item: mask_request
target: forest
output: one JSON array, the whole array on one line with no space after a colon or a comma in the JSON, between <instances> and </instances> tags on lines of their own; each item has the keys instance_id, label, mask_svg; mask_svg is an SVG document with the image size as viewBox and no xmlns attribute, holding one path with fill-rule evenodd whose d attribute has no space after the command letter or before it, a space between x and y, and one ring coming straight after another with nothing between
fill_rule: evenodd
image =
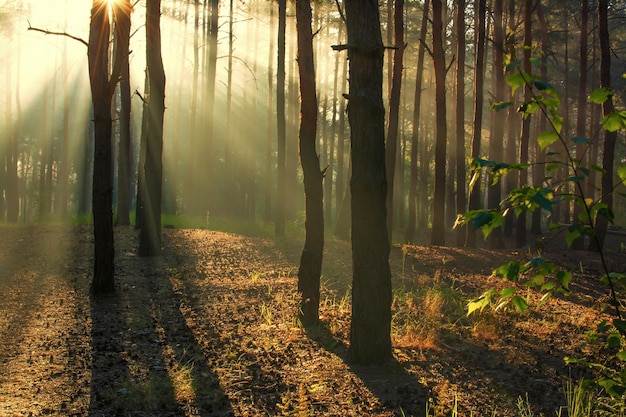
<instances>
[{"instance_id":1,"label":"forest","mask_svg":"<svg viewBox=\"0 0 626 417\"><path fill-rule=\"evenodd\" d=\"M214 416L293 415L450 416L621 416L626 414L626 197L626 3L614 0L551 1L547 0L221 0L3 0L0 4L0 109L0 333L0 415L113 415Z\"/></svg>"}]
</instances>

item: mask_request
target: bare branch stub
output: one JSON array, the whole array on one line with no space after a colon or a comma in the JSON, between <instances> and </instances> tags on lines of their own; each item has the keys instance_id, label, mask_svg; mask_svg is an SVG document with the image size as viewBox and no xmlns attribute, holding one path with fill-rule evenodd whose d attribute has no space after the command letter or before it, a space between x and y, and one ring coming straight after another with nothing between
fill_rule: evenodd
<instances>
[{"instance_id":1,"label":"bare branch stub","mask_svg":"<svg viewBox=\"0 0 626 417\"><path fill-rule=\"evenodd\" d=\"M29 21L29 25L27 30L32 31L30 30L35 31L43 33L47 35L51 35L64 36L77 41L88 47L88 42L81 38L67 33L65 32L59 32L51 31L44 29L38 28L31 26Z\"/></svg>"}]
</instances>

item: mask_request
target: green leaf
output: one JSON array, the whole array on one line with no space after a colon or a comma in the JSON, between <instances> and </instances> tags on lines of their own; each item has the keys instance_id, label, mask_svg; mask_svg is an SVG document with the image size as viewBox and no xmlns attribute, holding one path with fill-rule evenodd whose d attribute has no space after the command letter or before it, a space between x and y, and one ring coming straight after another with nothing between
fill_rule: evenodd
<instances>
[{"instance_id":1,"label":"green leaf","mask_svg":"<svg viewBox=\"0 0 626 417\"><path fill-rule=\"evenodd\" d=\"M482 294L477 300L471 301L468 305L468 309L467 316L471 315L473 312L478 311L482 312L485 308L491 304L491 297L497 292L494 290L489 290Z\"/></svg>"},{"instance_id":2,"label":"green leaf","mask_svg":"<svg viewBox=\"0 0 626 417\"><path fill-rule=\"evenodd\" d=\"M507 83L511 88L513 94L518 88L528 84L530 84L532 80L532 76L524 72L515 72L507 77Z\"/></svg>"},{"instance_id":3,"label":"green leaf","mask_svg":"<svg viewBox=\"0 0 626 417\"><path fill-rule=\"evenodd\" d=\"M571 245L575 239L579 237L583 234L582 231L583 226L582 225L578 223L574 223L568 227L568 232L566 236L566 240L568 247L571 247Z\"/></svg>"},{"instance_id":4,"label":"green leaf","mask_svg":"<svg viewBox=\"0 0 626 417\"><path fill-rule=\"evenodd\" d=\"M535 203L547 211L552 212L553 208L553 203L548 199L547 199L543 193L539 193L537 194L531 198L531 201Z\"/></svg>"},{"instance_id":5,"label":"green leaf","mask_svg":"<svg viewBox=\"0 0 626 417\"><path fill-rule=\"evenodd\" d=\"M568 181L573 182L580 182L584 181L585 178L582 176L572 176L568 178Z\"/></svg>"},{"instance_id":6,"label":"green leaf","mask_svg":"<svg viewBox=\"0 0 626 417\"><path fill-rule=\"evenodd\" d=\"M605 116L602 121L602 125L605 130L609 132L614 132L626 129L626 111L616 113L612 113Z\"/></svg>"},{"instance_id":7,"label":"green leaf","mask_svg":"<svg viewBox=\"0 0 626 417\"><path fill-rule=\"evenodd\" d=\"M605 102L605 101L614 95L614 92L610 88L604 87L602 88L597 89L590 94L589 99L590 103L601 104Z\"/></svg>"},{"instance_id":8,"label":"green leaf","mask_svg":"<svg viewBox=\"0 0 626 417\"><path fill-rule=\"evenodd\" d=\"M497 102L499 103L494 103L491 105L491 109L493 110L498 111L505 109L513 105L513 102Z\"/></svg>"},{"instance_id":9,"label":"green leaf","mask_svg":"<svg viewBox=\"0 0 626 417\"><path fill-rule=\"evenodd\" d=\"M604 174L606 171L600 166L593 164L592 163L591 168L595 171ZM619 174L619 170L618 168L618 172Z\"/></svg>"},{"instance_id":10,"label":"green leaf","mask_svg":"<svg viewBox=\"0 0 626 417\"><path fill-rule=\"evenodd\" d=\"M606 219L611 223L615 222L614 221L614 214L610 208L608 207L603 207L598 210L598 215L600 215Z\"/></svg>"},{"instance_id":11,"label":"green leaf","mask_svg":"<svg viewBox=\"0 0 626 417\"><path fill-rule=\"evenodd\" d=\"M545 91L557 97L558 97L558 95L556 91L552 85L546 82L537 80L533 82L533 84L537 89L541 91Z\"/></svg>"},{"instance_id":12,"label":"green leaf","mask_svg":"<svg viewBox=\"0 0 626 417\"><path fill-rule=\"evenodd\" d=\"M518 280L519 273L521 265L519 261L512 261L508 263L500 266L493 271L493 275L500 276L510 281L514 281L514 282Z\"/></svg>"},{"instance_id":13,"label":"green leaf","mask_svg":"<svg viewBox=\"0 0 626 417\"><path fill-rule=\"evenodd\" d=\"M508 72L517 67L520 67L522 63L520 62L522 61L513 61L506 65L506 71Z\"/></svg>"},{"instance_id":14,"label":"green leaf","mask_svg":"<svg viewBox=\"0 0 626 417\"><path fill-rule=\"evenodd\" d=\"M626 165L617 168L617 174L620 179L622 183L626 183Z\"/></svg>"},{"instance_id":15,"label":"green leaf","mask_svg":"<svg viewBox=\"0 0 626 417\"><path fill-rule=\"evenodd\" d=\"M616 333L612 333L608 335L607 340L607 346L611 348L616 348L621 346L621 344L622 338L620 334Z\"/></svg>"},{"instance_id":16,"label":"green leaf","mask_svg":"<svg viewBox=\"0 0 626 417\"><path fill-rule=\"evenodd\" d=\"M557 274L557 278L561 284L565 289L569 288L569 285L572 279L572 275L570 272L566 271L559 271Z\"/></svg>"},{"instance_id":17,"label":"green leaf","mask_svg":"<svg viewBox=\"0 0 626 417\"><path fill-rule=\"evenodd\" d=\"M524 312L528 309L528 305L524 298L523 298L519 296L513 296L511 300L511 301L519 311L523 313Z\"/></svg>"},{"instance_id":18,"label":"green leaf","mask_svg":"<svg viewBox=\"0 0 626 417\"><path fill-rule=\"evenodd\" d=\"M556 132L560 134L562 129L563 123L563 117L557 114L553 114L552 117L552 123L556 131Z\"/></svg>"},{"instance_id":19,"label":"green leaf","mask_svg":"<svg viewBox=\"0 0 626 417\"><path fill-rule=\"evenodd\" d=\"M579 137L575 136L570 140L575 143L587 144L591 144L591 142L588 138L584 137Z\"/></svg>"},{"instance_id":20,"label":"green leaf","mask_svg":"<svg viewBox=\"0 0 626 417\"><path fill-rule=\"evenodd\" d=\"M558 141L559 137L557 133L552 130L548 131L546 131L539 134L537 139L540 146L540 149L543 150L548 146L549 146Z\"/></svg>"},{"instance_id":21,"label":"green leaf","mask_svg":"<svg viewBox=\"0 0 626 417\"><path fill-rule=\"evenodd\" d=\"M516 288L510 287L502 290L500 296L504 299L509 298L516 292Z\"/></svg>"},{"instance_id":22,"label":"green leaf","mask_svg":"<svg viewBox=\"0 0 626 417\"><path fill-rule=\"evenodd\" d=\"M614 326L621 332L623 333L626 332L626 321L618 319L614 319L613 322Z\"/></svg>"}]
</instances>

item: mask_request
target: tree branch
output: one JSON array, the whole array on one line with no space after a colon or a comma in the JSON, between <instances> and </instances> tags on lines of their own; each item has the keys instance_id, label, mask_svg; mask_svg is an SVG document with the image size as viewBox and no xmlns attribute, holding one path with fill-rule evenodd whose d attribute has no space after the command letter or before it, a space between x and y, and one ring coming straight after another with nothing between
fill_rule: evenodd
<instances>
[{"instance_id":1,"label":"tree branch","mask_svg":"<svg viewBox=\"0 0 626 417\"><path fill-rule=\"evenodd\" d=\"M341 18L345 25L346 22L346 19L340 4L338 0L335 0L336 5Z\"/></svg>"},{"instance_id":2,"label":"tree branch","mask_svg":"<svg viewBox=\"0 0 626 417\"><path fill-rule=\"evenodd\" d=\"M43 33L47 35L52 35L65 36L82 43L83 44L87 47L89 46L87 42L81 38L76 36L74 36L65 32L55 32L47 30L34 27L33 28L28 20L28 25L29 25L27 30L31 31L30 30L39 32Z\"/></svg>"}]
</instances>

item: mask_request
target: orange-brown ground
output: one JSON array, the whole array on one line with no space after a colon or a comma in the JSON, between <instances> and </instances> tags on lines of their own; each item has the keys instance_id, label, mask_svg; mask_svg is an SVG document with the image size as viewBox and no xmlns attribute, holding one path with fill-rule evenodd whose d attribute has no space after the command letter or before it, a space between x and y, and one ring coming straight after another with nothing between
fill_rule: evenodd
<instances>
[{"instance_id":1,"label":"orange-brown ground","mask_svg":"<svg viewBox=\"0 0 626 417\"><path fill-rule=\"evenodd\" d=\"M563 356L592 353L583 336L599 318L594 273L598 267L593 255L557 249L545 255L578 269L575 294L524 314L487 313L466 319L463 311L466 301L499 281L488 276L494 267L524 253L479 249L394 247L391 257L394 286L394 362L376 367L352 366L346 357L349 331L351 263L349 242L326 241L322 311L323 327L303 330L295 319L297 304L297 266L302 242L269 240L204 230L164 230L162 258L145 260L136 256L137 234L130 228L116 229L116 296L91 299L89 294L93 241L89 226L1 226L0 231L0 416L276 416L367 416L424 415L428 401L438 414L449 411L456 400L461 415L516 415L518 397L527 398L534 412L549 415L565 404L562 386L567 377L578 378L581 371L564 367ZM620 241L611 241L613 266L619 268Z\"/></svg>"}]
</instances>

